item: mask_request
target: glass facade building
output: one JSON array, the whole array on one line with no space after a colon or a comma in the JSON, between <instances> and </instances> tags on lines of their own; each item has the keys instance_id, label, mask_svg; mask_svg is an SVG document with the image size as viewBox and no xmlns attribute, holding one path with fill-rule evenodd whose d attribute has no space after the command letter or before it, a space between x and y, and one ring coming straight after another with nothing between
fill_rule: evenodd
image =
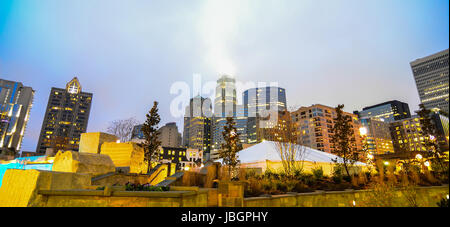
<instances>
[{"instance_id":1,"label":"glass facade building","mask_svg":"<svg viewBox=\"0 0 450 227\"><path fill-rule=\"evenodd\" d=\"M359 117L361 119L366 119L370 118L374 119L378 119L385 122L391 122L403 119L406 119L411 117L409 106L407 103L402 102L394 100L372 106L366 107L360 112L356 111L355 112Z\"/></svg>"},{"instance_id":2,"label":"glass facade building","mask_svg":"<svg viewBox=\"0 0 450 227\"><path fill-rule=\"evenodd\" d=\"M204 98L200 96L196 96L190 100L190 104L186 109L184 120L183 136L183 140L182 145L186 148L196 149L202 151L204 156L204 160L209 160L210 156L211 144L211 133L212 121L211 117L212 113L212 109L211 100L208 98Z\"/></svg>"},{"instance_id":3,"label":"glass facade building","mask_svg":"<svg viewBox=\"0 0 450 227\"><path fill-rule=\"evenodd\" d=\"M17 153L21 148L23 138L30 115L30 109L31 111L35 91L30 87L23 86L23 84L19 82L11 81L0 79L0 150L0 154L4 153L7 151Z\"/></svg>"},{"instance_id":4,"label":"glass facade building","mask_svg":"<svg viewBox=\"0 0 450 227\"><path fill-rule=\"evenodd\" d=\"M261 142L264 136L261 133L260 126L260 122L261 116L268 116L267 114L270 112L274 112L278 113L283 112L287 110L286 93L285 88L275 87L263 87L259 88L254 88L244 91L243 96L244 114L247 119L247 143L252 144Z\"/></svg>"},{"instance_id":5,"label":"glass facade building","mask_svg":"<svg viewBox=\"0 0 450 227\"><path fill-rule=\"evenodd\" d=\"M446 112L447 114L449 111L449 49L447 49L437 53L414 61L410 63L414 77L421 102L428 109L432 109L436 108Z\"/></svg>"}]
</instances>

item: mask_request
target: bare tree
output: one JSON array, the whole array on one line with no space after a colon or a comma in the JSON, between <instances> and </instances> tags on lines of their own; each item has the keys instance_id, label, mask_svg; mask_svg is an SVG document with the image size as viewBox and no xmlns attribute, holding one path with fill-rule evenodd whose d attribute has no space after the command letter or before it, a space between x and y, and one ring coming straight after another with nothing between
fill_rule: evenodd
<instances>
[{"instance_id":1,"label":"bare tree","mask_svg":"<svg viewBox=\"0 0 450 227\"><path fill-rule=\"evenodd\" d=\"M293 175L297 172L302 172L304 164L304 159L306 155L306 147L301 145L298 139L298 131L295 124L292 120L289 111L282 111L279 115L277 125L269 129L265 129L265 134L266 138L272 141L275 148L281 160L282 165L284 171L286 175Z\"/></svg>"},{"instance_id":2,"label":"bare tree","mask_svg":"<svg viewBox=\"0 0 450 227\"><path fill-rule=\"evenodd\" d=\"M108 129L107 127L107 132L116 136L120 139L121 142L127 142L131 140L131 137L134 126L138 124L138 121L133 117L128 119L117 120L110 122Z\"/></svg>"}]
</instances>

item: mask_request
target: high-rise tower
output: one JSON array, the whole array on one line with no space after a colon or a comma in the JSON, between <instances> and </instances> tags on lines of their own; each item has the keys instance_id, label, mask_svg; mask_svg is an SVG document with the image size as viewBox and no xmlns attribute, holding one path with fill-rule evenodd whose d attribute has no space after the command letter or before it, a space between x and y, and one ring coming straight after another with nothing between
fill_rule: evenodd
<instances>
[{"instance_id":1,"label":"high-rise tower","mask_svg":"<svg viewBox=\"0 0 450 227\"><path fill-rule=\"evenodd\" d=\"M93 95L92 93L82 92L82 88L77 77L68 82L65 89L59 88L52 88L51 90L47 107L43 122L38 144L37 147L36 152L44 154L48 148L57 149L52 152L57 152L57 150L71 150L78 151L81 133L86 133Z\"/></svg>"},{"instance_id":2,"label":"high-rise tower","mask_svg":"<svg viewBox=\"0 0 450 227\"><path fill-rule=\"evenodd\" d=\"M436 108L448 113L449 109L449 49L447 49L426 57L418 59L410 63L418 91L421 102L428 109L432 109Z\"/></svg>"},{"instance_id":3,"label":"high-rise tower","mask_svg":"<svg viewBox=\"0 0 450 227\"><path fill-rule=\"evenodd\" d=\"M17 152L20 150L30 113L35 91L30 87L25 87L22 83L0 79L0 153L4 153L4 151Z\"/></svg>"}]
</instances>

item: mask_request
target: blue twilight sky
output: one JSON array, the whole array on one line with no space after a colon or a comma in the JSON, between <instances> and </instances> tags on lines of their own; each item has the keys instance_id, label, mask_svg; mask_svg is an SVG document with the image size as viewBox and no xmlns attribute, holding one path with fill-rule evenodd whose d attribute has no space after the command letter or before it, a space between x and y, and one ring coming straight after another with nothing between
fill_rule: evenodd
<instances>
[{"instance_id":1,"label":"blue twilight sky","mask_svg":"<svg viewBox=\"0 0 450 227\"><path fill-rule=\"evenodd\" d=\"M416 110L419 100L409 63L413 60L448 48L449 38L449 0L443 0L212 0L19 0L0 0L0 78L22 82L36 90L35 99L30 121L24 139L23 150L35 151L38 137L51 87L62 87L75 76L79 78L84 91L95 93L87 131L104 131L110 121L134 116L142 122L154 99L159 101L163 124L170 121L176 121L181 132L183 119L172 117L169 109L170 103L176 96L169 93L170 86L177 81L192 83L192 74L200 73L205 81L216 80L220 72L232 73L238 80L276 82L287 90L288 106L310 105L316 103L334 106L340 103L346 104L346 111L352 111L367 106L394 99L409 102L412 111Z\"/></svg>"}]
</instances>

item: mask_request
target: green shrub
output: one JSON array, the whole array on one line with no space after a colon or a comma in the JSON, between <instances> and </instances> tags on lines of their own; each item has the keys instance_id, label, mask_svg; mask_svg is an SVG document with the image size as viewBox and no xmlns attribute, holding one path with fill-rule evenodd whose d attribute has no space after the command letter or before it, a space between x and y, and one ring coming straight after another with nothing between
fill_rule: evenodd
<instances>
[{"instance_id":1,"label":"green shrub","mask_svg":"<svg viewBox=\"0 0 450 227\"><path fill-rule=\"evenodd\" d=\"M275 189L281 192L286 193L287 191L287 187L286 182L282 181L276 181L275 185Z\"/></svg>"},{"instance_id":2,"label":"green shrub","mask_svg":"<svg viewBox=\"0 0 450 227\"><path fill-rule=\"evenodd\" d=\"M312 173L315 179L318 180L322 179L324 178L324 174L323 169L322 167L317 167L319 168L314 168L312 171Z\"/></svg>"},{"instance_id":3,"label":"green shrub","mask_svg":"<svg viewBox=\"0 0 450 227\"><path fill-rule=\"evenodd\" d=\"M316 182L316 181L313 175L309 173L305 173L301 175L300 181L309 186L313 186Z\"/></svg>"},{"instance_id":4,"label":"green shrub","mask_svg":"<svg viewBox=\"0 0 450 227\"><path fill-rule=\"evenodd\" d=\"M170 188L169 187L157 186L152 186L149 184L135 184L127 183L125 186L125 190L128 191L169 191Z\"/></svg>"},{"instance_id":5,"label":"green shrub","mask_svg":"<svg viewBox=\"0 0 450 227\"><path fill-rule=\"evenodd\" d=\"M295 191L299 193L311 192L315 191L312 189L307 185L301 182L298 182L295 186Z\"/></svg>"},{"instance_id":6,"label":"green shrub","mask_svg":"<svg viewBox=\"0 0 450 227\"><path fill-rule=\"evenodd\" d=\"M334 183L338 184L342 183L343 178L343 174L342 171L343 173L342 167L338 166L333 169L332 179Z\"/></svg>"},{"instance_id":7,"label":"green shrub","mask_svg":"<svg viewBox=\"0 0 450 227\"><path fill-rule=\"evenodd\" d=\"M449 201L448 197L446 198L444 198L439 202L436 204L440 207L449 207Z\"/></svg>"}]
</instances>

